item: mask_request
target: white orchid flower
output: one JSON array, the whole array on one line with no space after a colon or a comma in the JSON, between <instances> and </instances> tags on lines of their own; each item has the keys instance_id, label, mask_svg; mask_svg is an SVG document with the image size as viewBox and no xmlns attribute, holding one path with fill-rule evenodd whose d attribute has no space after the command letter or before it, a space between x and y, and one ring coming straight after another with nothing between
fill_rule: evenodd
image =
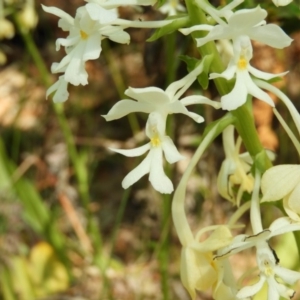
<instances>
[{"instance_id":1,"label":"white orchid flower","mask_svg":"<svg viewBox=\"0 0 300 300\"><path fill-rule=\"evenodd\" d=\"M230 39L234 40L240 36L245 35L251 39L257 41L275 48L281 49L290 45L292 41L277 24L266 24L265 19L267 16L267 11L257 6L256 8L250 9L242 9L228 15L227 19L227 23L221 19L218 19L220 24L214 26L203 24L205 25L197 25L190 28L179 30L184 34L189 34L194 31L209 31L208 35L202 38L197 39L197 46L199 47L210 41L222 39Z\"/></svg>"},{"instance_id":2,"label":"white orchid flower","mask_svg":"<svg viewBox=\"0 0 300 300\"><path fill-rule=\"evenodd\" d=\"M268 287L268 300L279 300L281 296L286 299L292 299L295 293L295 291L287 287L281 283L277 281L279 277L284 283L293 284L300 279L300 272L298 272L284 268L278 265L278 259L274 253L270 248L267 242L260 242L257 246L257 262L260 273L260 277L258 282L251 286L247 286L241 289L237 294L237 298L240 299L247 297L251 297L258 293L262 289L264 284L267 283Z\"/></svg>"},{"instance_id":3,"label":"white orchid flower","mask_svg":"<svg viewBox=\"0 0 300 300\"><path fill-rule=\"evenodd\" d=\"M232 111L245 103L247 99L247 95L249 94L265 102L274 107L274 103L270 96L256 85L251 78L250 74L258 78L269 80L276 77L285 75L288 72L277 74L272 74L261 71L251 66L249 62L252 59L253 53L251 42L248 36L241 36L235 40L233 44L233 49L234 55L225 71L220 74L214 73L210 74L210 79L213 79L221 77L225 78L229 80L236 77L236 81L234 87L230 93L221 97L222 109Z\"/></svg>"},{"instance_id":4,"label":"white orchid flower","mask_svg":"<svg viewBox=\"0 0 300 300\"><path fill-rule=\"evenodd\" d=\"M186 8L182 5L180 4L179 0L167 0L164 5L162 5L159 9L160 12L169 16L171 16L175 15L179 12L185 12L186 10Z\"/></svg>"},{"instance_id":5,"label":"white orchid flower","mask_svg":"<svg viewBox=\"0 0 300 300\"><path fill-rule=\"evenodd\" d=\"M122 182L122 187L125 189L133 184L146 174L149 173L149 180L154 188L161 193L165 193L170 194L173 190L173 185L170 179L165 174L163 168L163 153L164 153L166 160L171 164L176 162L184 158L178 151L170 137L165 136L165 128L166 124L164 116L163 116L157 112L151 112L146 125L146 134L149 138L150 142L143 146L133 149L128 150L118 149L111 149L111 150L129 157L135 157L143 154L149 150L149 152L145 159L133 170L126 176Z\"/></svg>"},{"instance_id":6,"label":"white orchid flower","mask_svg":"<svg viewBox=\"0 0 300 300\"><path fill-rule=\"evenodd\" d=\"M261 186L263 195L262 202L275 201L283 199L283 205L285 210L289 217L295 221L300 222L300 165L279 165L271 168L267 170L264 174L262 178L262 184Z\"/></svg>"},{"instance_id":7,"label":"white orchid flower","mask_svg":"<svg viewBox=\"0 0 300 300\"><path fill-rule=\"evenodd\" d=\"M225 159L222 164L220 171L218 175L217 184L218 190L221 196L239 206L244 191L247 191L249 194L253 189L254 179L250 171L253 161L249 153L240 154L241 139L239 138L235 145L234 136L234 126L230 125L223 132L223 142L225 154ZM238 191L236 196L234 195L233 188L235 185L239 185Z\"/></svg>"},{"instance_id":8,"label":"white orchid flower","mask_svg":"<svg viewBox=\"0 0 300 300\"><path fill-rule=\"evenodd\" d=\"M192 232L185 213L185 196L188 179L203 153L211 142L217 129L217 125L209 132L203 140L194 156L190 162L174 194L172 205L172 216L178 237L182 245L181 258L181 279L184 286L188 291L193 300L196 298L196 290L206 290L210 288L217 289L220 285L223 278L227 273L219 264L219 262L214 260L213 253L231 244L232 240L232 236L228 226L220 225L211 226L201 229L195 236ZM203 241L202 236L209 231L213 232L208 238Z\"/></svg>"},{"instance_id":9,"label":"white orchid flower","mask_svg":"<svg viewBox=\"0 0 300 300\"><path fill-rule=\"evenodd\" d=\"M259 196L260 184L260 175L258 171L256 172L254 186L251 202L251 215L250 215L253 234L252 236L246 235L239 235L234 238L231 244L218 251L218 255L216 259L226 258L230 255L252 247L256 247L256 256L260 279L257 283L251 286L247 286L240 289L236 296L239 299L243 299L254 296L261 289L265 282L268 284L268 300L279 300L280 296L289 299L294 295L294 291L286 287L283 283L279 283L277 280L278 276L285 283L292 284L300 279L300 273L284 268L279 265L279 260L276 255L275 251L270 248L268 244L268 240L273 237L285 233L300 230L300 222L295 223L288 217L283 217L276 220L272 223L268 229L263 230L259 206L260 200Z\"/></svg>"},{"instance_id":10,"label":"white orchid flower","mask_svg":"<svg viewBox=\"0 0 300 300\"><path fill-rule=\"evenodd\" d=\"M220 103L211 100L203 96L199 96L195 95L186 97L180 100L179 99L195 80L202 71L203 67L202 63L185 77L169 85L165 91L157 87L135 88L130 88L125 91L126 95L136 100L137 101L129 100L122 100L115 104L107 114L102 116L108 121L118 119L132 112L143 112L145 113L158 112L166 118L168 114L181 113L190 117L199 123L204 121L203 117L186 109L186 106L194 104L209 104L216 108L220 108Z\"/></svg>"},{"instance_id":11,"label":"white orchid flower","mask_svg":"<svg viewBox=\"0 0 300 300\"><path fill-rule=\"evenodd\" d=\"M122 28L117 26L106 25L106 23L110 23L118 18L117 14L115 10L106 10L95 4L87 4L86 6L78 8L75 19L60 9L53 7L42 7L45 11L60 17L59 26L65 31L69 31L67 38L59 38L56 42L56 50L59 50L61 46L65 46L67 54L60 63L53 63L51 69L52 73L64 73L64 79L68 82L74 85L85 85L88 83L87 79L88 75L85 69L85 63L87 60L91 60L99 58L101 51L101 40L106 37L111 39L120 43L129 43L129 37L128 33L124 32ZM99 19L101 19L101 24Z\"/></svg>"}]
</instances>

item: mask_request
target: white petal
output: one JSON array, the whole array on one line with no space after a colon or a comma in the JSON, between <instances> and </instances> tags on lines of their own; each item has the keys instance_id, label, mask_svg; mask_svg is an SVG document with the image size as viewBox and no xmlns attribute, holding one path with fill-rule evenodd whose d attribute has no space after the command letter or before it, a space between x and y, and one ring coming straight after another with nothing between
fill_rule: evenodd
<instances>
[{"instance_id":1,"label":"white petal","mask_svg":"<svg viewBox=\"0 0 300 300\"><path fill-rule=\"evenodd\" d=\"M47 12L55 15L69 23L69 24L73 25L74 23L74 19L68 14L64 11L58 8L54 7L49 7L42 5L43 10Z\"/></svg>"},{"instance_id":2,"label":"white petal","mask_svg":"<svg viewBox=\"0 0 300 300\"><path fill-rule=\"evenodd\" d=\"M241 72L242 76L247 88L249 94L256 98L265 102L271 106L274 107L275 105L271 97L265 92L258 87L253 81L250 76L248 72L244 71L245 72Z\"/></svg>"},{"instance_id":3,"label":"white petal","mask_svg":"<svg viewBox=\"0 0 300 300\"><path fill-rule=\"evenodd\" d=\"M263 195L262 201L274 201L279 200L284 197L292 191L296 186L296 185L300 183L300 165L279 165L269 169L263 174L261 183L261 187Z\"/></svg>"},{"instance_id":4,"label":"white petal","mask_svg":"<svg viewBox=\"0 0 300 300\"><path fill-rule=\"evenodd\" d=\"M135 157L140 156L147 152L150 148L150 143L148 143L144 145L143 146L132 149L124 149L108 148L109 149L114 152L119 153L128 157Z\"/></svg>"},{"instance_id":5,"label":"white petal","mask_svg":"<svg viewBox=\"0 0 300 300\"><path fill-rule=\"evenodd\" d=\"M292 209L290 208L289 203L289 196L287 196L283 198L283 206L286 213L291 221L291 222L295 222L295 224L300 224L300 218L299 214ZM298 230L297 228L296 230Z\"/></svg>"},{"instance_id":6,"label":"white petal","mask_svg":"<svg viewBox=\"0 0 300 300\"><path fill-rule=\"evenodd\" d=\"M229 26L234 28L234 27L238 30L242 30L246 29L251 28L258 24L265 19L267 15L267 11L263 9L259 6L255 7L257 8L249 9L242 9L236 12L229 18L228 22Z\"/></svg>"},{"instance_id":7,"label":"white petal","mask_svg":"<svg viewBox=\"0 0 300 300\"><path fill-rule=\"evenodd\" d=\"M130 113L135 112L140 112L149 113L153 111L153 107L150 104L146 103L141 103L131 100L122 100L118 102L110 109L110 110L107 115L101 115L106 119L104 120L109 121L121 118Z\"/></svg>"},{"instance_id":8,"label":"white petal","mask_svg":"<svg viewBox=\"0 0 300 300\"><path fill-rule=\"evenodd\" d=\"M171 164L176 162L185 158L179 153L171 138L167 136L166 135L163 139L162 144L162 148L167 161Z\"/></svg>"},{"instance_id":9,"label":"white petal","mask_svg":"<svg viewBox=\"0 0 300 300\"><path fill-rule=\"evenodd\" d=\"M190 86L195 80L199 74L203 71L203 60L199 65L188 74L186 76L179 80L174 82L167 87L166 92L172 102L173 101L178 100L183 94Z\"/></svg>"},{"instance_id":10,"label":"white petal","mask_svg":"<svg viewBox=\"0 0 300 300\"><path fill-rule=\"evenodd\" d=\"M284 268L278 265L277 264L274 268L275 273L286 283L287 283L291 285L295 283L296 281L300 280L300 273L296 271L290 270L286 268Z\"/></svg>"},{"instance_id":11,"label":"white petal","mask_svg":"<svg viewBox=\"0 0 300 300\"><path fill-rule=\"evenodd\" d=\"M151 162L150 169L149 180L154 188L155 189L161 193L165 194L169 194L173 192L173 185L171 181L165 174L163 168L162 149L160 148L153 148L150 150L151 156Z\"/></svg>"},{"instance_id":12,"label":"white petal","mask_svg":"<svg viewBox=\"0 0 300 300\"><path fill-rule=\"evenodd\" d=\"M268 72L263 72L251 66L249 66L248 69L249 72L256 77L259 78L266 80L270 80L270 79L283 76L287 74L288 72L289 71L276 74L266 73Z\"/></svg>"},{"instance_id":13,"label":"white petal","mask_svg":"<svg viewBox=\"0 0 300 300\"><path fill-rule=\"evenodd\" d=\"M46 95L46 99L51 93L55 92L54 96L53 97L53 102L58 103L64 102L68 99L69 95L69 93L67 89L69 83L64 80L64 76L60 76L57 82L56 82L51 86L48 89Z\"/></svg>"},{"instance_id":14,"label":"white petal","mask_svg":"<svg viewBox=\"0 0 300 300\"><path fill-rule=\"evenodd\" d=\"M124 44L129 44L130 42L130 35L126 32L124 31L120 28L121 29L111 34L109 34L108 38L113 41L117 43Z\"/></svg>"},{"instance_id":15,"label":"white petal","mask_svg":"<svg viewBox=\"0 0 300 300\"><path fill-rule=\"evenodd\" d=\"M122 182L122 186L125 190L126 189L130 186L136 182L143 176L148 173L149 173L150 169L151 161L151 152L149 152L145 159L134 169L129 173L126 176L123 180Z\"/></svg>"},{"instance_id":16,"label":"white petal","mask_svg":"<svg viewBox=\"0 0 300 300\"><path fill-rule=\"evenodd\" d=\"M165 91L159 88L155 87L137 88L133 88L129 87L125 92L126 95L136 100L141 102L145 102L154 106L160 106L164 104L170 103L170 100L168 96L165 92Z\"/></svg>"},{"instance_id":17,"label":"white petal","mask_svg":"<svg viewBox=\"0 0 300 300\"><path fill-rule=\"evenodd\" d=\"M208 34L208 35L203 38L196 39L197 43L197 47L201 47L202 46L206 43L210 41L221 39L230 39L232 36L234 32L234 30L228 26L216 25Z\"/></svg>"},{"instance_id":18,"label":"white petal","mask_svg":"<svg viewBox=\"0 0 300 300\"><path fill-rule=\"evenodd\" d=\"M101 36L97 33L94 34L89 36L85 46L82 58L83 61L92 60L98 59L100 55L101 51Z\"/></svg>"},{"instance_id":19,"label":"white petal","mask_svg":"<svg viewBox=\"0 0 300 300\"><path fill-rule=\"evenodd\" d=\"M194 95L183 98L179 101L185 106L196 104L207 104L212 106L216 109L218 109L221 107L221 103L219 102L213 101L203 96L199 95Z\"/></svg>"},{"instance_id":20,"label":"white petal","mask_svg":"<svg viewBox=\"0 0 300 300\"><path fill-rule=\"evenodd\" d=\"M237 74L236 82L234 87L232 91L228 94L222 97L221 99L222 109L230 111L235 109L239 107L245 103L247 99L247 89L244 81L242 77Z\"/></svg>"},{"instance_id":21,"label":"white petal","mask_svg":"<svg viewBox=\"0 0 300 300\"><path fill-rule=\"evenodd\" d=\"M247 286L241 289L236 295L238 299L241 299L253 296L259 292L262 288L265 281L265 277L260 277L259 281L255 284L251 286Z\"/></svg>"},{"instance_id":22,"label":"white petal","mask_svg":"<svg viewBox=\"0 0 300 300\"><path fill-rule=\"evenodd\" d=\"M195 113L188 111L185 106L180 102L182 101L174 101L168 108L168 112L169 114L174 113L181 113L186 115L190 117L195 121L198 123L200 123L204 121L204 118L201 116Z\"/></svg>"},{"instance_id":23,"label":"white petal","mask_svg":"<svg viewBox=\"0 0 300 300\"><path fill-rule=\"evenodd\" d=\"M279 286L279 283L273 278L275 277L269 277L267 278L268 288L268 300L278 300L280 299L280 295L278 290Z\"/></svg>"},{"instance_id":24,"label":"white petal","mask_svg":"<svg viewBox=\"0 0 300 300\"><path fill-rule=\"evenodd\" d=\"M197 25L187 28L182 28L178 30L182 33L182 34L187 35L194 31L209 31L213 29L215 27L211 25L202 24L204 25Z\"/></svg>"},{"instance_id":25,"label":"white petal","mask_svg":"<svg viewBox=\"0 0 300 300\"><path fill-rule=\"evenodd\" d=\"M222 77L228 80L232 79L233 78L235 74L237 69L236 64L231 61L228 66L226 70L220 74L216 73L211 73L209 77L209 79L213 79L217 78Z\"/></svg>"},{"instance_id":26,"label":"white petal","mask_svg":"<svg viewBox=\"0 0 300 300\"><path fill-rule=\"evenodd\" d=\"M252 39L257 41L275 48L282 49L290 45L293 40L287 35L285 33L278 25L272 24L268 24L264 26L253 27L248 33L249 37Z\"/></svg>"},{"instance_id":27,"label":"white petal","mask_svg":"<svg viewBox=\"0 0 300 300\"><path fill-rule=\"evenodd\" d=\"M167 116L158 112L154 111L149 114L146 124L146 129L145 129L147 137L149 137L149 139L155 138L155 139L159 138L161 141L161 136L162 138L165 134L166 124L166 118Z\"/></svg>"},{"instance_id":28,"label":"white petal","mask_svg":"<svg viewBox=\"0 0 300 300\"><path fill-rule=\"evenodd\" d=\"M269 230L271 230L271 233L270 238L274 236L280 235L286 233L300 230L300 223L295 223L288 217L282 217L277 219L270 225Z\"/></svg>"},{"instance_id":29,"label":"white petal","mask_svg":"<svg viewBox=\"0 0 300 300\"><path fill-rule=\"evenodd\" d=\"M116 11L112 10L108 10L94 3L87 3L85 6L87 11L89 15L92 20L97 21L101 24L106 24L111 22L117 19L118 17L118 15Z\"/></svg>"},{"instance_id":30,"label":"white petal","mask_svg":"<svg viewBox=\"0 0 300 300\"><path fill-rule=\"evenodd\" d=\"M300 214L300 182L298 182L298 183L291 193L289 197L288 198L288 202L289 208L293 210L295 213Z\"/></svg>"}]
</instances>

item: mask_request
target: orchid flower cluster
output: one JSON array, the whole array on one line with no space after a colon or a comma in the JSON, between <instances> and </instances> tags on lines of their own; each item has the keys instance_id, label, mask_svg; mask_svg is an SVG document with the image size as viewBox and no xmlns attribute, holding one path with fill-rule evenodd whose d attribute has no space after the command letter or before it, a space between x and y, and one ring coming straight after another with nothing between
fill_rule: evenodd
<instances>
[{"instance_id":1,"label":"orchid flower cluster","mask_svg":"<svg viewBox=\"0 0 300 300\"><path fill-rule=\"evenodd\" d=\"M253 96L270 106L300 155L300 142L278 112L270 95L275 95L285 104L300 134L300 116L290 99L269 81L285 76L287 72L276 74L267 73L252 66L250 62L253 56L253 41L278 49L287 48L293 41L278 25L266 23L267 11L259 6L255 7L238 9L244 0L233 0L223 7L216 8L205 0L166 1L146 0L86 0L86 4L78 8L74 18L59 8L42 6L45 11L59 17L58 26L69 34L64 38L57 38L56 49L64 48L66 54L62 60L52 64L51 71L55 74L60 74L58 80L47 90L47 97L54 92L53 102L64 102L69 98L68 85L88 85L88 77L85 62L99 58L102 50L101 41L106 38L124 45L130 43L130 35L124 30L129 27L144 28L158 28L150 40L177 31L185 35L191 35L201 55L201 60L187 59L190 72L182 78L170 84L165 90L157 87L129 88L124 93L129 98L120 100L103 116L106 121L112 121L134 113L148 114L145 128L146 144L134 149L109 149L114 152L130 157L140 156L148 152L140 164L125 176L121 186L126 189L148 173L150 183L156 191L165 194L173 193L174 184L164 171L164 158L170 165L184 159L166 130L169 115L180 113L198 123L205 122L204 117L186 108L191 105L207 105L224 111L224 116L206 127L199 145L175 191L172 206L173 222L182 246L181 267L181 280L193 300L197 291L211 290L214 299L252 299L265 285L268 290L267 300L291 299L295 293L291 286L300 279L300 273L281 266L275 250L270 247L269 240L279 235L300 230L300 165L282 165L271 167L276 155L263 148L258 138L253 119L251 104ZM192 171L204 152L217 136L222 133L225 158L219 172L216 185L221 196L237 208L227 224L215 225L200 229L197 234L193 234L187 220L184 207L187 183ZM121 6L152 5L169 17L162 21L137 21L120 19L117 8ZM246 272L239 281L235 278L229 257L250 248L255 248L257 266L250 272ZM267 228L263 228L261 203L281 201L285 215L273 221ZM206 89L209 80L214 81L220 93L220 100L210 99L202 95L194 94L185 95L186 91L197 81ZM233 229L241 229L238 219L249 209L252 233L233 234ZM232 56L224 67L215 43L219 43ZM288 5L292 0L272 0L276 6ZM257 277L256 281L244 285L245 279ZM241 153L241 148L246 148L245 152ZM204 239L208 232L212 233Z\"/></svg>"}]
</instances>

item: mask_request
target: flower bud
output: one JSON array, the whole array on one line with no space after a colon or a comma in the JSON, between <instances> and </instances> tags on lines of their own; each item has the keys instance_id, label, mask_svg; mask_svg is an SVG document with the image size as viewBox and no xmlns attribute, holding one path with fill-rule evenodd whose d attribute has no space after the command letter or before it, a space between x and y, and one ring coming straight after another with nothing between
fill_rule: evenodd
<instances>
[{"instance_id":1,"label":"flower bud","mask_svg":"<svg viewBox=\"0 0 300 300\"><path fill-rule=\"evenodd\" d=\"M14 36L15 32L13 24L11 22L4 18L3 18L1 19L0 20L0 40L5 38L8 39L12 38Z\"/></svg>"},{"instance_id":2,"label":"flower bud","mask_svg":"<svg viewBox=\"0 0 300 300\"><path fill-rule=\"evenodd\" d=\"M22 29L26 31L31 29L35 27L37 23L38 19L36 12L33 6L28 4L26 5L25 5L21 12L18 14L18 18Z\"/></svg>"}]
</instances>

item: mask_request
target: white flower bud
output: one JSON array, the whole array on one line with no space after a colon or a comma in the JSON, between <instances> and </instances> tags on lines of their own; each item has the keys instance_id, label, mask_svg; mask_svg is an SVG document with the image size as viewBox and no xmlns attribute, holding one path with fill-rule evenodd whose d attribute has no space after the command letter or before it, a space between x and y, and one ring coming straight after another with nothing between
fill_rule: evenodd
<instances>
[{"instance_id":1,"label":"white flower bud","mask_svg":"<svg viewBox=\"0 0 300 300\"><path fill-rule=\"evenodd\" d=\"M0 40L5 38L8 39L12 38L14 36L15 32L14 27L12 23L6 19L2 18L1 20L0 18Z\"/></svg>"}]
</instances>

